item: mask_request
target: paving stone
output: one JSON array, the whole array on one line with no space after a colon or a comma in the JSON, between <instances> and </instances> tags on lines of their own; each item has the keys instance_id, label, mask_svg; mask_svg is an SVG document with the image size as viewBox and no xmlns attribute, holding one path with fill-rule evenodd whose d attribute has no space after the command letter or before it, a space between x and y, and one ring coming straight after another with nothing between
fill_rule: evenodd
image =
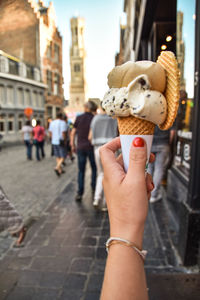
<instances>
[{"instance_id":1,"label":"paving stone","mask_svg":"<svg viewBox=\"0 0 200 300\"><path fill-rule=\"evenodd\" d=\"M103 281L103 274L91 274L89 280L88 286L87 287L87 291L96 291L100 292L101 290L102 285Z\"/></svg>"},{"instance_id":2,"label":"paving stone","mask_svg":"<svg viewBox=\"0 0 200 300\"><path fill-rule=\"evenodd\" d=\"M106 246L102 247L98 247L96 253L96 258L99 259L99 258L102 259L102 258L105 259L107 258L107 253L105 247Z\"/></svg>"},{"instance_id":3,"label":"paving stone","mask_svg":"<svg viewBox=\"0 0 200 300\"><path fill-rule=\"evenodd\" d=\"M85 283L87 279L87 276L86 275L74 274L69 274L66 276L65 283L65 284L63 288L65 291L65 289L69 290L73 290L75 289L79 290L83 290L84 288Z\"/></svg>"},{"instance_id":4,"label":"paving stone","mask_svg":"<svg viewBox=\"0 0 200 300\"><path fill-rule=\"evenodd\" d=\"M62 300L79 300L81 299L83 295L83 291L81 290L76 290L78 289L72 290L64 289L61 294L59 298L57 299Z\"/></svg>"},{"instance_id":5,"label":"paving stone","mask_svg":"<svg viewBox=\"0 0 200 300\"><path fill-rule=\"evenodd\" d=\"M85 259L74 259L70 268L70 272L73 273L88 273L90 269L92 263L92 259L88 259L89 258Z\"/></svg>"},{"instance_id":6,"label":"paving stone","mask_svg":"<svg viewBox=\"0 0 200 300\"><path fill-rule=\"evenodd\" d=\"M35 257L30 268L31 270L50 271L66 271L67 268L69 264L69 258L67 257L61 257L56 256L56 257Z\"/></svg>"},{"instance_id":7,"label":"paving stone","mask_svg":"<svg viewBox=\"0 0 200 300\"><path fill-rule=\"evenodd\" d=\"M30 288L26 287L17 287L9 294L8 298L5 299L8 300L54 300L58 299L59 291L60 290L51 289L47 288L49 289Z\"/></svg>"},{"instance_id":8,"label":"paving stone","mask_svg":"<svg viewBox=\"0 0 200 300\"><path fill-rule=\"evenodd\" d=\"M10 263L9 263L7 267L8 269L17 270L22 270L27 268L31 265L32 261L33 258L31 257L14 257Z\"/></svg>"},{"instance_id":9,"label":"paving stone","mask_svg":"<svg viewBox=\"0 0 200 300\"><path fill-rule=\"evenodd\" d=\"M0 276L0 299L4 299L4 297L8 294L10 290L12 290L15 285L17 284L18 277L18 273L17 271L9 270L5 270Z\"/></svg>"},{"instance_id":10,"label":"paving stone","mask_svg":"<svg viewBox=\"0 0 200 300\"><path fill-rule=\"evenodd\" d=\"M83 237L81 240L81 245L96 246L97 242L97 238L95 237Z\"/></svg>"},{"instance_id":11,"label":"paving stone","mask_svg":"<svg viewBox=\"0 0 200 300\"><path fill-rule=\"evenodd\" d=\"M44 256L46 257L51 256L55 256L59 253L60 247L52 246L47 245L49 246L40 247L40 248L37 252L37 256Z\"/></svg>"},{"instance_id":12,"label":"paving stone","mask_svg":"<svg viewBox=\"0 0 200 300\"><path fill-rule=\"evenodd\" d=\"M104 274L105 267L106 261L105 259L95 259L93 262L93 264L91 268L91 272L94 273L98 273L96 274L102 273Z\"/></svg>"},{"instance_id":13,"label":"paving stone","mask_svg":"<svg viewBox=\"0 0 200 300\"><path fill-rule=\"evenodd\" d=\"M86 228L85 235L85 237L97 236L101 235L101 228L96 228L90 229L92 228Z\"/></svg>"},{"instance_id":14,"label":"paving stone","mask_svg":"<svg viewBox=\"0 0 200 300\"><path fill-rule=\"evenodd\" d=\"M100 298L100 292L87 292L84 298L84 300L99 300Z\"/></svg>"}]
</instances>

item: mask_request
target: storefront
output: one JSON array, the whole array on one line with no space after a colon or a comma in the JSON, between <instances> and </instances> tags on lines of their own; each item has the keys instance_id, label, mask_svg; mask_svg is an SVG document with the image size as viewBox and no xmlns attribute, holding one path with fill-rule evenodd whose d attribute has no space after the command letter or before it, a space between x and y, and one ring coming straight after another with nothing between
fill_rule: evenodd
<instances>
[{"instance_id":1,"label":"storefront","mask_svg":"<svg viewBox=\"0 0 200 300\"><path fill-rule=\"evenodd\" d=\"M173 162L168 172L167 183L167 198L171 212L177 224L176 232L178 238L176 244L177 249L182 261L185 266L191 266L199 263L200 243L200 141L199 137L200 129L200 85L199 78L200 56L200 0L179 0L159 1L148 0L146 1L135 1L140 3L140 13L135 21L136 29L134 40L135 60L147 59L155 61L162 50L169 50L176 53L180 74L180 105L176 123L176 141L174 145Z\"/></svg>"}]
</instances>

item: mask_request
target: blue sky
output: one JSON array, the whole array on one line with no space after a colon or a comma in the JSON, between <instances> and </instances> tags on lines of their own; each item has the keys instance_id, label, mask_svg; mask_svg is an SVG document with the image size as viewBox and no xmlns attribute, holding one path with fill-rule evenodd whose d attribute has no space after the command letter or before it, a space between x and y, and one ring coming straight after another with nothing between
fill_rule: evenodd
<instances>
[{"instance_id":1,"label":"blue sky","mask_svg":"<svg viewBox=\"0 0 200 300\"><path fill-rule=\"evenodd\" d=\"M178 0L177 3L177 10L182 11L184 15L183 16L183 37L185 44L185 58L184 73L184 77L186 80L186 89L189 98L193 98L194 96L194 59L195 51L194 47L195 33L195 20L194 16L195 12L195 0L189 0L191 1L185 0Z\"/></svg>"},{"instance_id":2,"label":"blue sky","mask_svg":"<svg viewBox=\"0 0 200 300\"><path fill-rule=\"evenodd\" d=\"M69 97L70 68L69 61L69 51L71 43L70 22L70 18L78 15L85 18L85 46L87 54L86 67L86 73L88 85L88 97L97 97L102 98L107 88L107 73L113 68L115 55L119 50L120 24L120 17L123 12L123 0L64 0L52 0L55 9L57 18L56 23L63 38L63 74L65 83L64 86L64 93L67 100ZM49 3L49 1L44 1L45 5Z\"/></svg>"}]
</instances>

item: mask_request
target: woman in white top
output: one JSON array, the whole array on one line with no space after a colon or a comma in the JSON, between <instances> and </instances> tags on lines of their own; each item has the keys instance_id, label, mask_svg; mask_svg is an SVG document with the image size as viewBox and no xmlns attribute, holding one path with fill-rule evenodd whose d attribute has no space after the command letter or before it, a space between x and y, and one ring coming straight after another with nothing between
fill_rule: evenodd
<instances>
[{"instance_id":1,"label":"woman in white top","mask_svg":"<svg viewBox=\"0 0 200 300\"><path fill-rule=\"evenodd\" d=\"M27 122L26 120L26 124L22 127L23 138L25 146L26 144L27 152L27 158L28 160L32 160L32 149L33 141L32 143L33 133L33 129L31 125L31 123L29 120Z\"/></svg>"}]
</instances>

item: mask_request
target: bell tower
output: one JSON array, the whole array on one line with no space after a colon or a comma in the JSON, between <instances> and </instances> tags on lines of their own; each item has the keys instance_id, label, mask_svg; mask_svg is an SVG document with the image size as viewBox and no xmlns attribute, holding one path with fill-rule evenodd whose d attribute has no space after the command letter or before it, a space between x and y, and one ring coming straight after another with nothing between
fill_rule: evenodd
<instances>
[{"instance_id":1,"label":"bell tower","mask_svg":"<svg viewBox=\"0 0 200 300\"><path fill-rule=\"evenodd\" d=\"M78 111L83 111L83 106L86 100L86 89L87 87L85 75L85 60L86 54L84 46L84 36L85 22L83 18L79 17L74 17L70 19L71 29L71 33L72 39L70 51L70 62L71 72L70 93L69 106L74 109Z\"/></svg>"}]
</instances>

